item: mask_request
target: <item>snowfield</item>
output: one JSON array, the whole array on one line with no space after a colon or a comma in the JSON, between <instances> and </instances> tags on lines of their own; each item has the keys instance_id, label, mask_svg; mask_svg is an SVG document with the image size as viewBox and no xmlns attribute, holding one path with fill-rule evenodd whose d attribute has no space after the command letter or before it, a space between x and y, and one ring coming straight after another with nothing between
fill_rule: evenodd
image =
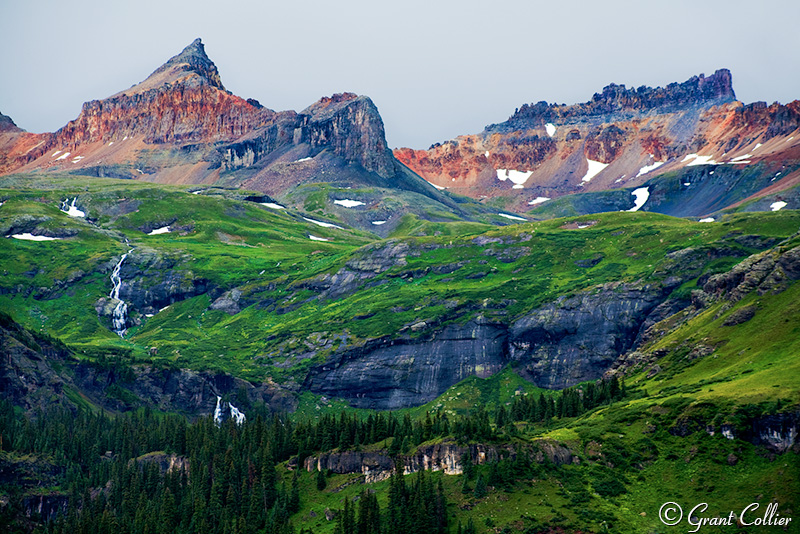
<instances>
[{"instance_id":1,"label":"snowfield","mask_svg":"<svg viewBox=\"0 0 800 534\"><path fill-rule=\"evenodd\" d=\"M581 182L587 183L606 168L609 165L601 162L587 159L588 169Z\"/></svg>"},{"instance_id":2,"label":"snowfield","mask_svg":"<svg viewBox=\"0 0 800 534\"><path fill-rule=\"evenodd\" d=\"M635 197L634 205L635 206L626 211L632 212L636 212L646 203L649 198L649 187L636 188L631 194Z\"/></svg>"},{"instance_id":3,"label":"snowfield","mask_svg":"<svg viewBox=\"0 0 800 534\"><path fill-rule=\"evenodd\" d=\"M347 199L342 199L340 200L334 200L334 204L340 205L344 207L351 208L364 205L366 203L359 201Z\"/></svg>"}]
</instances>

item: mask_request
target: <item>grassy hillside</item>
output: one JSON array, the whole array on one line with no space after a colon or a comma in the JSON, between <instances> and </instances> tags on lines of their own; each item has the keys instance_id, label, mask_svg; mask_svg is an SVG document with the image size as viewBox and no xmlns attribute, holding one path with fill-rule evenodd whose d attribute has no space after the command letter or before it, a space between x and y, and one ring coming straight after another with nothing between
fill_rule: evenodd
<instances>
[{"instance_id":1,"label":"grassy hillside","mask_svg":"<svg viewBox=\"0 0 800 534\"><path fill-rule=\"evenodd\" d=\"M40 176L4 178L0 185L0 227L5 235L26 230L66 237L60 241L36 242L3 239L0 267L4 273L0 305L25 326L46 331L93 355L103 347L120 349L139 359L154 359L185 367L222 370L251 379L301 380L308 366L320 362L334 350L383 336L426 334L408 327L423 321L434 329L481 315L507 322L557 297L614 282L662 284L676 267L696 271L697 277L725 270L766 243L792 235L800 225L800 215L793 211L731 215L721 223L701 224L650 213L611 213L497 227L461 222L432 223L407 215L388 243L364 232L316 224L337 224L319 214L273 209L245 199L242 192L210 188L193 195L178 187L156 187L147 183L93 178L70 179ZM173 305L153 311L153 318L129 304L133 324L123 340L110 331L110 318L96 312L111 291L110 273L123 253L131 251L122 280L148 291L170 271L179 278L177 284L190 286L199 280L209 288L172 295ZM349 265L360 265L376 256L387 255L380 271L333 289L334 295L320 294L319 283ZM711 259L679 266L667 254L685 248L705 250ZM234 314L209 306L234 288L242 297ZM57 209L62 199L75 197L89 219L71 217ZM405 247L401 258L388 250L399 244ZM758 234L762 241L742 240L740 236ZM146 235L168 225L170 233ZM309 355L297 359L302 347ZM691 283L677 290L688 293Z\"/></svg>"}]
</instances>

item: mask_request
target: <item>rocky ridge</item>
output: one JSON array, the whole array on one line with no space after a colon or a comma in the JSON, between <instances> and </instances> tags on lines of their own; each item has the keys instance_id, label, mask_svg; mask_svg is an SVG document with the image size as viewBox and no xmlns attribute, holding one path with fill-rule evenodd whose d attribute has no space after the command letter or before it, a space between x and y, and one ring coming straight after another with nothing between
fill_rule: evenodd
<instances>
[{"instance_id":1,"label":"rocky ridge","mask_svg":"<svg viewBox=\"0 0 800 534\"><path fill-rule=\"evenodd\" d=\"M711 165L755 168L762 182L756 191L736 190L721 208L727 207L771 186L774 190L796 186L795 168L800 160L796 147L800 142L800 100L785 105L760 102L745 105L735 100L730 71L722 69L707 77L702 75L661 88L640 87L628 89L623 85L610 84L584 104L560 105L543 102L523 105L505 122L490 125L482 132L435 144L427 150L395 149L395 157L431 183L474 198L503 196L510 199L509 209L524 211L543 207L533 200L552 199L569 194L641 187L660 174ZM674 205L663 203L651 209L660 213L686 215L672 212ZM710 211L706 205L695 205L689 215L702 216ZM781 181L775 184L773 179L781 170ZM614 209L629 209L627 201Z\"/></svg>"}]
</instances>

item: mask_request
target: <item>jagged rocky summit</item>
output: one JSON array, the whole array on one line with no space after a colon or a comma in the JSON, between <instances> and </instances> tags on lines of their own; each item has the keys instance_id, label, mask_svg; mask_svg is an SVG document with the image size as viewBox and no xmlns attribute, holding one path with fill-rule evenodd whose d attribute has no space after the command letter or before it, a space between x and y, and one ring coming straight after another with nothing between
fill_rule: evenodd
<instances>
[{"instance_id":1,"label":"jagged rocky summit","mask_svg":"<svg viewBox=\"0 0 800 534\"><path fill-rule=\"evenodd\" d=\"M730 71L722 68L709 76L697 75L686 81L656 88L646 87L631 88L611 83L585 103L566 105L542 103L521 105L507 121L487 126L482 133L461 136L432 146L427 150L395 149L395 157L434 185L475 198L506 197L508 208L520 212L543 209L546 202L572 194L619 190L621 194L581 200L584 205L571 205L563 214L628 209L634 206L630 191L645 186L662 203L646 205L645 209L678 216L704 216L770 188L769 193L793 187L800 172L800 100L784 105L759 102L746 105L736 100ZM706 170L712 177L717 166L722 166L708 182L690 192L697 199L685 214L677 206L686 205L686 200L653 179L670 171L680 174ZM731 191L722 197L718 189L727 186ZM780 172L778 184L771 180ZM745 172L751 173L747 179L740 175Z\"/></svg>"}]
</instances>

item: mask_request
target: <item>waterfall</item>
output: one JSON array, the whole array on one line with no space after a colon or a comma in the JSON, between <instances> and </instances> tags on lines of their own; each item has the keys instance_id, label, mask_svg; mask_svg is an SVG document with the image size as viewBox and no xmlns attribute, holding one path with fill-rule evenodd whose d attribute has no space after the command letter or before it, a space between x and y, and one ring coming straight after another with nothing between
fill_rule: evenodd
<instances>
[{"instance_id":1,"label":"waterfall","mask_svg":"<svg viewBox=\"0 0 800 534\"><path fill-rule=\"evenodd\" d=\"M113 311L113 320L112 318L113 331L121 337L123 337L127 330L125 326L127 318L127 304L123 301L119 299L120 288L122 283L120 275L120 270L122 265L128 254L123 255L111 274L112 290L110 294L110 298L118 301Z\"/></svg>"},{"instance_id":2,"label":"waterfall","mask_svg":"<svg viewBox=\"0 0 800 534\"><path fill-rule=\"evenodd\" d=\"M246 415L228 401L226 403L229 409L230 417L232 419L239 425L243 424L246 420ZM221 396L217 396L216 406L214 413L214 421L217 426L222 426L224 416L223 405Z\"/></svg>"},{"instance_id":3,"label":"waterfall","mask_svg":"<svg viewBox=\"0 0 800 534\"><path fill-rule=\"evenodd\" d=\"M217 426L220 426L222 422L222 415L221 400L221 396L217 396L216 407L214 413L214 422L215 422Z\"/></svg>"},{"instance_id":4,"label":"waterfall","mask_svg":"<svg viewBox=\"0 0 800 534\"><path fill-rule=\"evenodd\" d=\"M73 197L71 204L68 198L61 203L60 210L65 213L72 217L85 217L86 213L75 206L78 197Z\"/></svg>"}]
</instances>

